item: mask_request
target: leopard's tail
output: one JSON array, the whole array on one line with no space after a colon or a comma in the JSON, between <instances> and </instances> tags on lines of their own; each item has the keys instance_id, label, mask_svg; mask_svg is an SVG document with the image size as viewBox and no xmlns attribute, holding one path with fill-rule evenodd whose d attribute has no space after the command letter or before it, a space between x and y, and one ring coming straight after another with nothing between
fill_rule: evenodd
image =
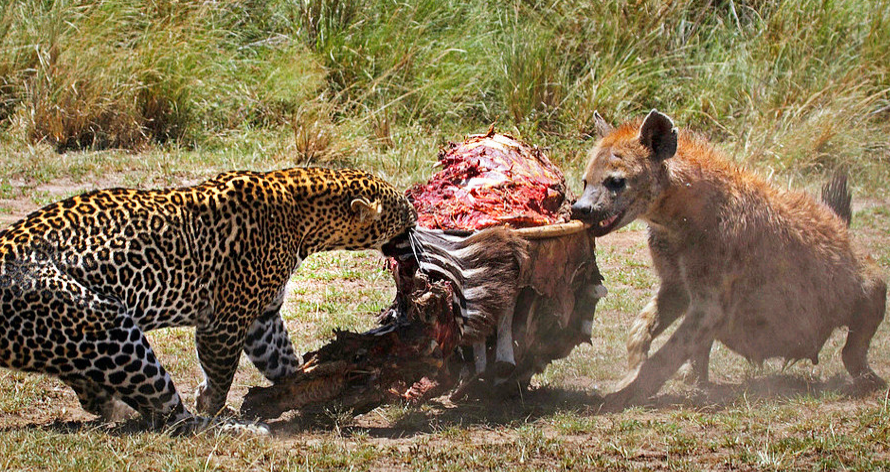
<instances>
[{"instance_id":1,"label":"leopard's tail","mask_svg":"<svg viewBox=\"0 0 890 472\"><path fill-rule=\"evenodd\" d=\"M852 195L848 188L847 181L848 180L846 171L840 169L835 171L831 178L823 185L821 198L823 203L826 205L845 222L849 228L852 216L851 205L851 201Z\"/></svg>"}]
</instances>

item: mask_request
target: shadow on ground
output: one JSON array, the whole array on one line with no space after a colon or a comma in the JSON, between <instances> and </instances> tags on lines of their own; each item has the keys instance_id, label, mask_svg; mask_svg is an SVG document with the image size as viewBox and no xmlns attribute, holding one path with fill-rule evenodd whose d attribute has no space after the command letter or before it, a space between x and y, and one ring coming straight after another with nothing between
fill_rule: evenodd
<instances>
[{"instance_id":1,"label":"shadow on ground","mask_svg":"<svg viewBox=\"0 0 890 472\"><path fill-rule=\"evenodd\" d=\"M152 430L147 423L138 417L114 423L109 423L97 418L98 419L80 421L76 420L64 420L58 419L48 423L39 424L35 423L2 427L0 427L0 434L7 432L20 431L40 431L61 434L73 434L98 432L115 436L123 436L154 431Z\"/></svg>"},{"instance_id":2,"label":"shadow on ground","mask_svg":"<svg viewBox=\"0 0 890 472\"><path fill-rule=\"evenodd\" d=\"M351 411L341 411L334 405L318 409L287 413L280 418L267 421L274 436L287 437L310 433L325 433L337 429L342 436L366 435L374 438L393 439L428 434L454 427L485 426L516 426L560 413L570 413L585 416L600 415L603 398L598 392L554 387L539 387L508 398L487 399L452 402L446 397L439 397L421 405L388 405L354 418ZM797 398L843 397L853 398L864 394L853 389L851 380L843 375L837 375L825 380L778 374L748 380L738 383L714 383L701 386L686 386L683 392L660 394L641 406L646 409L663 410L686 408L716 412L739 405L768 401L788 401ZM78 421L60 420L42 424L38 423L0 427L0 432L39 430L63 434L98 432L121 436L153 431L138 417L115 423L106 423L98 419Z\"/></svg>"},{"instance_id":3,"label":"shadow on ground","mask_svg":"<svg viewBox=\"0 0 890 472\"><path fill-rule=\"evenodd\" d=\"M281 419L269 421L274 435L286 437L311 432L325 432L336 428L343 436L362 435L378 438L402 438L431 433L452 427L481 426L491 427L517 425L561 413L571 413L586 416L600 415L603 398L598 392L548 387L539 387L510 398L452 402L442 396L421 406L391 405L354 418L349 413L330 408L307 412L285 414ZM684 408L716 412L736 406L766 401L788 401L798 398L842 397L853 398L865 394L854 389L849 378L839 375L823 380L787 375L772 375L736 383L713 383L702 386L687 386L682 393L669 393L656 396L640 407L657 410ZM386 411L396 409L395 415Z\"/></svg>"}]
</instances>

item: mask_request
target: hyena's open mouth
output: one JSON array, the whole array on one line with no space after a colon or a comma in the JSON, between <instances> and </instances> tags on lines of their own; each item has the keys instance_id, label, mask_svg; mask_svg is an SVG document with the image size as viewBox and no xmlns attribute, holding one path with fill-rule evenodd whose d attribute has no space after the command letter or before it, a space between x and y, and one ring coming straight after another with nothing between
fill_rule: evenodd
<instances>
[{"instance_id":1,"label":"hyena's open mouth","mask_svg":"<svg viewBox=\"0 0 890 472\"><path fill-rule=\"evenodd\" d=\"M622 221L625 213L623 210L600 219L593 219L590 231L597 237L603 236L609 233L618 227Z\"/></svg>"}]
</instances>

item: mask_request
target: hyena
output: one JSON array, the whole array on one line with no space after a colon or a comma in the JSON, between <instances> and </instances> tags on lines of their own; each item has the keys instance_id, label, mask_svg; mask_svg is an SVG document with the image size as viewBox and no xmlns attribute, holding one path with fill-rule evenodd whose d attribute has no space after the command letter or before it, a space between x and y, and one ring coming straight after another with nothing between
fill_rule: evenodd
<instances>
[{"instance_id":1,"label":"hyena","mask_svg":"<svg viewBox=\"0 0 890 472\"><path fill-rule=\"evenodd\" d=\"M573 208L574 217L591 223L596 236L607 234L639 218L648 224L648 242L654 266L662 285L633 325L628 342L630 372L618 390L606 397L606 407L618 408L648 399L688 360L700 381L707 382L709 353L715 339L756 364L775 357L792 361L806 358L817 364L819 351L834 329L845 325L849 329L841 357L857 388L876 389L887 385L870 367L866 356L872 338L885 314L886 285L873 261L854 252L849 231L850 207L845 175L839 173L823 190L823 203L804 193L775 189L756 176L728 162L704 139L676 129L671 118L654 110L644 118L613 129L597 114L597 128L603 136L591 153L584 177L584 192ZM681 324L661 348L649 358L650 342L681 316Z\"/></svg>"}]
</instances>

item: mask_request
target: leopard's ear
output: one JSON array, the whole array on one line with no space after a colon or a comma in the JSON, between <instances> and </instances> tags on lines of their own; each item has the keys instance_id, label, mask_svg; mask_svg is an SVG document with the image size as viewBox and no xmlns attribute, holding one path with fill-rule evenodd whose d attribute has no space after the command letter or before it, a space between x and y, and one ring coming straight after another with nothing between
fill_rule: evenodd
<instances>
[{"instance_id":1,"label":"leopard's ear","mask_svg":"<svg viewBox=\"0 0 890 472\"><path fill-rule=\"evenodd\" d=\"M373 221L379 219L383 211L382 205L378 202L371 202L364 198L357 198L351 201L350 207L353 214L357 216L359 222L363 223L367 221Z\"/></svg>"}]
</instances>

